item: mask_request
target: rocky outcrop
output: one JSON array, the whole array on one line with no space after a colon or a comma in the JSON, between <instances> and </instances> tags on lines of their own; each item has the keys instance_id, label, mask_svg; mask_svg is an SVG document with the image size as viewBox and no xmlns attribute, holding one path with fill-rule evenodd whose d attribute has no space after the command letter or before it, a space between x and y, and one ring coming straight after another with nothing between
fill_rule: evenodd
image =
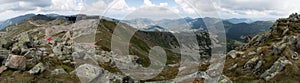
<instances>
[{"instance_id":1,"label":"rocky outcrop","mask_svg":"<svg viewBox=\"0 0 300 83\"><path fill-rule=\"evenodd\" d=\"M27 71L31 74L33 74L42 73L47 67L42 63L38 63L38 64L34 66L31 70Z\"/></svg>"},{"instance_id":2,"label":"rocky outcrop","mask_svg":"<svg viewBox=\"0 0 300 83\"><path fill-rule=\"evenodd\" d=\"M299 64L298 63L299 58L300 38L299 31L300 33L300 27L299 29L300 24L299 20L300 15L294 14L287 18L278 19L275 24L271 27L269 31L255 36L251 39L248 39L246 43L245 43L236 50L231 51L226 55L229 55L226 61L225 66L228 69L224 71L229 78L234 78L234 81L240 81L244 79L249 79L249 81L258 82L262 81L273 82L277 82L279 77L288 77L286 78L300 81L297 79L292 76L300 74L297 72ZM238 55L240 56L236 56L236 52L241 52L243 53ZM278 81L281 82L287 82L285 81ZM288 74L294 74L292 75L286 75Z\"/></svg>"},{"instance_id":3,"label":"rocky outcrop","mask_svg":"<svg viewBox=\"0 0 300 83\"><path fill-rule=\"evenodd\" d=\"M24 56L14 55L9 55L6 61L5 66L9 68L21 70L25 70L26 66L26 58Z\"/></svg>"},{"instance_id":4,"label":"rocky outcrop","mask_svg":"<svg viewBox=\"0 0 300 83\"><path fill-rule=\"evenodd\" d=\"M263 73L260 77L268 81L269 80L273 78L275 76L281 71L283 70L287 63L288 64L292 64L289 60L288 61L286 57L281 57L270 67L272 68L270 68Z\"/></svg>"}]
</instances>

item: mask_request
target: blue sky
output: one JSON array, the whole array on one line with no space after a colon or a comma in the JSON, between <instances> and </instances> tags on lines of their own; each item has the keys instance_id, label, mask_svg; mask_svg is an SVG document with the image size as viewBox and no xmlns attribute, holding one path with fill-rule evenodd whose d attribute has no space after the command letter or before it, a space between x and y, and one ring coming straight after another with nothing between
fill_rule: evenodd
<instances>
[{"instance_id":1,"label":"blue sky","mask_svg":"<svg viewBox=\"0 0 300 83\"><path fill-rule=\"evenodd\" d=\"M299 0L284 0L286 1L278 0L0 0L0 20L3 20L22 15L29 13L42 14L57 13L55 14L69 15L81 13L89 14L94 15L103 15L119 19L129 19L145 17L156 17L152 19L164 19L169 18L171 19L183 17L207 17L230 18L247 18L256 19L277 18L281 18L286 17L290 14L295 12L299 12L300 9Z\"/></svg>"}]
</instances>

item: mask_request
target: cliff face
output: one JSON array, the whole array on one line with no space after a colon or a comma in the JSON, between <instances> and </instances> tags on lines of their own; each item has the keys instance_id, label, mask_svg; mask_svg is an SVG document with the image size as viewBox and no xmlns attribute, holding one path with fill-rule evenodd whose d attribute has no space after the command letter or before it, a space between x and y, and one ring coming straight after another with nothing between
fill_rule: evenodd
<instances>
[{"instance_id":1,"label":"cliff face","mask_svg":"<svg viewBox=\"0 0 300 83\"><path fill-rule=\"evenodd\" d=\"M300 76L299 68L300 64L299 55L300 49L299 51L300 45L300 16L297 14L291 14L288 18L284 18L278 19L274 25L270 29L270 30L262 34L257 35L252 38L248 40L248 42L244 44L237 49L229 52L227 58L225 65L224 71L223 73L229 77L234 81L239 82L284 82L299 82L299 74Z\"/></svg>"}]
</instances>

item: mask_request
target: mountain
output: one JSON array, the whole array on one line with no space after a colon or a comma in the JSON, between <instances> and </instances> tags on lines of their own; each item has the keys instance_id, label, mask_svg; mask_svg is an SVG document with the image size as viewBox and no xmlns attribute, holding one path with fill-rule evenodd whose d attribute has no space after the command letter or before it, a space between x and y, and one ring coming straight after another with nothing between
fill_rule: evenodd
<instances>
[{"instance_id":1,"label":"mountain","mask_svg":"<svg viewBox=\"0 0 300 83\"><path fill-rule=\"evenodd\" d=\"M224 74L229 77L232 81L237 82L253 82L258 83L262 82L281 83L296 83L300 81L298 76L300 75L299 68L300 67L299 60L300 37L299 32L300 30L299 25L300 27L299 19L300 15L296 13L291 15L287 18L282 18L277 20L274 25L270 27L270 29L265 32L261 34L256 35L253 37L248 39L248 42L244 44L237 49L229 52L225 63Z\"/></svg>"},{"instance_id":2,"label":"mountain","mask_svg":"<svg viewBox=\"0 0 300 83\"><path fill-rule=\"evenodd\" d=\"M142 30L149 31L161 32L165 32L169 31L164 28L159 26L147 26L149 27Z\"/></svg>"},{"instance_id":3,"label":"mountain","mask_svg":"<svg viewBox=\"0 0 300 83\"><path fill-rule=\"evenodd\" d=\"M129 79L133 80L120 71L124 68L118 68L116 62L120 62L125 68L129 67L141 69L150 65L150 63L161 64L161 57L150 61L149 55L149 51L154 50L156 54L158 49L153 49L153 47L158 46L167 54L166 57L166 66L158 76L148 80L141 80L141 82L170 80L176 77L176 73L185 71L183 70L179 70L179 60L181 59L180 55L187 55L190 52L186 52L187 54L180 54L179 47L183 45L185 50L190 51L197 51L197 53L201 53L201 59L208 59L210 56L209 52L211 44L209 36L207 32L184 33L157 32L155 31L145 31L137 30L128 24L104 19L85 19L71 23L66 19L50 17L50 16L40 14L28 18L15 25L8 26L4 32L0 36L0 62L6 64L0 64L0 75L1 79L0 82L8 82L5 80L16 80L16 82L85 82L94 82L99 83L112 82L114 83L128 80ZM120 52L126 52L121 44L125 44L129 42L128 52L129 54L120 54ZM132 31L136 31L128 42L125 40ZM118 50L111 47L114 41L117 46L121 46ZM181 40L184 44L179 44L177 37L178 38L185 38L185 41ZM152 29L163 29L162 27L156 26L152 26ZM115 29L120 29L120 35L114 33ZM142 75L143 78L145 74L135 70L136 74ZM193 57L189 57L187 61L196 61ZM148 74L156 73L156 71L150 70ZM195 66L200 64L190 64L188 65ZM118 40L112 40L112 38L120 39ZM189 74L188 72L183 74Z\"/></svg>"},{"instance_id":4,"label":"mountain","mask_svg":"<svg viewBox=\"0 0 300 83\"><path fill-rule=\"evenodd\" d=\"M249 23L233 23L227 20L225 20L221 21L215 18L206 17L204 18L195 18L195 19L189 17L178 19L165 19L157 21L154 21L150 19L142 18L144 19L126 20L122 22L127 23L133 26L140 26L137 28L149 28L146 26L156 26L154 25L160 26L166 29L167 30L174 32L192 32L196 30L207 31L207 27L204 22L208 22L210 24L212 24L217 25L222 23L223 24L226 31L226 34L228 38L240 41L242 41L248 36L253 36L257 34L261 33L269 29L269 27L273 25L273 22L271 21L257 21Z\"/></svg>"},{"instance_id":5,"label":"mountain","mask_svg":"<svg viewBox=\"0 0 300 83\"><path fill-rule=\"evenodd\" d=\"M243 23L251 23L256 22L250 19L244 18L232 18L230 19L225 19L225 20L230 22L234 24Z\"/></svg>"},{"instance_id":6,"label":"mountain","mask_svg":"<svg viewBox=\"0 0 300 83\"><path fill-rule=\"evenodd\" d=\"M21 21L30 17L35 16L35 14L27 14L25 15L24 15L13 18L6 20L0 23L0 30L1 30L10 25L15 24Z\"/></svg>"},{"instance_id":7,"label":"mountain","mask_svg":"<svg viewBox=\"0 0 300 83\"><path fill-rule=\"evenodd\" d=\"M258 21L251 23L241 23L235 24L225 21L223 21L224 27L226 29L226 33L227 37L235 40L242 41L248 36L253 36L259 34L268 30L273 24L273 22L269 21Z\"/></svg>"}]
</instances>

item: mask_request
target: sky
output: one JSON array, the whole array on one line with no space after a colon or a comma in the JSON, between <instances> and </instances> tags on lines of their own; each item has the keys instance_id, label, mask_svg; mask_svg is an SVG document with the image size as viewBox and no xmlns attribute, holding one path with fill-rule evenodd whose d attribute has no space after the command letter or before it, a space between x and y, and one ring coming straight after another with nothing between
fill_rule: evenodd
<instances>
[{"instance_id":1,"label":"sky","mask_svg":"<svg viewBox=\"0 0 300 83\"><path fill-rule=\"evenodd\" d=\"M196 18L197 17L214 17L226 19L229 18L239 18L262 19L274 19L287 17L290 13L299 12L300 9L299 0L0 0L0 21L3 20L30 13L41 14L48 14L52 13L64 15L84 14L93 15L100 15L120 19L150 18L155 20L168 19L172 19L188 17Z\"/></svg>"}]
</instances>

